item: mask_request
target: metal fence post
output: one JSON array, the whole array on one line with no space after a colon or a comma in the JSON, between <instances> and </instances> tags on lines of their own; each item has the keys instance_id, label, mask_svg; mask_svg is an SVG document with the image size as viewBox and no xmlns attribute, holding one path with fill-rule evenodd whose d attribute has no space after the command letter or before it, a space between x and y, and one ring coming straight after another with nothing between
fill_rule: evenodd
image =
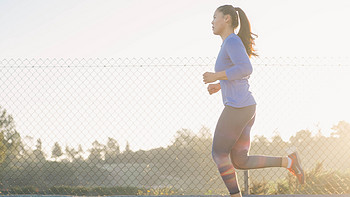
<instances>
[{"instance_id":1,"label":"metal fence post","mask_svg":"<svg viewBox=\"0 0 350 197\"><path fill-rule=\"evenodd\" d=\"M250 171L246 170L244 172L244 186L245 190L244 191L244 195L249 195L249 172Z\"/></svg>"}]
</instances>

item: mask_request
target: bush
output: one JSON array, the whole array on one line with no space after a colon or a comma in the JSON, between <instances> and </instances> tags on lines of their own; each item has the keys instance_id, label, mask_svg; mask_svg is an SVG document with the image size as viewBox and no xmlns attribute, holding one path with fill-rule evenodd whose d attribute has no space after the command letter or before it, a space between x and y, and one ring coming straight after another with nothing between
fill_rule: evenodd
<instances>
[{"instance_id":1,"label":"bush","mask_svg":"<svg viewBox=\"0 0 350 197\"><path fill-rule=\"evenodd\" d=\"M38 187L32 186L25 186L21 187L17 186L13 187L8 190L4 190L0 192L2 195L15 194L34 194L57 195L64 195L87 196L91 196L114 195L137 195L140 190L141 189L139 189L135 187L85 187L79 186L75 187L69 186L55 186L50 188L46 190L39 190Z\"/></svg>"},{"instance_id":2,"label":"bush","mask_svg":"<svg viewBox=\"0 0 350 197\"><path fill-rule=\"evenodd\" d=\"M266 181L260 182L253 182L250 189L251 194L350 194L350 172L328 171L324 170L323 163L317 163L314 168L310 170L305 172L306 183L303 185L301 185L297 182L296 177L289 173L286 178L275 183L267 183Z\"/></svg>"},{"instance_id":3,"label":"bush","mask_svg":"<svg viewBox=\"0 0 350 197\"><path fill-rule=\"evenodd\" d=\"M37 187L33 186L26 186L22 187L16 186L15 187L11 187L11 188L5 191L0 192L3 194L38 194L39 190Z\"/></svg>"},{"instance_id":4,"label":"bush","mask_svg":"<svg viewBox=\"0 0 350 197\"><path fill-rule=\"evenodd\" d=\"M290 173L288 173L287 177L274 183L265 181L259 182L253 181L250 186L250 194L258 195L277 194L350 194L350 172L330 171L326 171L323 167L323 163L317 163L314 168L310 170L305 172L306 183L304 185L300 185L297 181L295 176Z\"/></svg>"},{"instance_id":5,"label":"bush","mask_svg":"<svg viewBox=\"0 0 350 197\"><path fill-rule=\"evenodd\" d=\"M177 193L177 191L176 191L171 188L166 187L164 188L148 189L139 190L137 194L138 195L150 195L154 196L155 194L155 196L168 195L173 195Z\"/></svg>"}]
</instances>

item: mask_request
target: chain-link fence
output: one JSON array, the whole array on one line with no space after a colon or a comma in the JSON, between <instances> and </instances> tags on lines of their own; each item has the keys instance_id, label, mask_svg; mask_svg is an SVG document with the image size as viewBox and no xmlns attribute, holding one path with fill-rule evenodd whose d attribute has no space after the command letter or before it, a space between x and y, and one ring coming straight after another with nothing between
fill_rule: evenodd
<instances>
[{"instance_id":1,"label":"chain-link fence","mask_svg":"<svg viewBox=\"0 0 350 197\"><path fill-rule=\"evenodd\" d=\"M220 92L210 96L202 79L202 73L214 70L215 58L178 58L126 59L4 59L0 61L0 194L50 194L105 195L127 194L141 195L198 194L228 194L211 155L212 136L223 106ZM245 182L244 171L237 171L241 188L247 194L350 194L350 92L350 62L348 58L252 58L254 71L250 79L251 90L258 104L256 121L252 130L250 154L285 156L292 150L298 150L306 173L306 184L301 186L287 170L282 168L272 168L249 171L249 183Z\"/></svg>"}]
</instances>

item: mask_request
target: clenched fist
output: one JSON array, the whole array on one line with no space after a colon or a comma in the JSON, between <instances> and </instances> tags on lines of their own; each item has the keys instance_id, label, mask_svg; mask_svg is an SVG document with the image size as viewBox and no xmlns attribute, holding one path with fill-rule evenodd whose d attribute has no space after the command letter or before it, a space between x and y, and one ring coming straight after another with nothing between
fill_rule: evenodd
<instances>
[{"instance_id":1,"label":"clenched fist","mask_svg":"<svg viewBox=\"0 0 350 197\"><path fill-rule=\"evenodd\" d=\"M217 92L221 89L220 83L216 84L209 84L207 89L208 89L209 94L211 95Z\"/></svg>"},{"instance_id":2,"label":"clenched fist","mask_svg":"<svg viewBox=\"0 0 350 197\"><path fill-rule=\"evenodd\" d=\"M217 73L207 72L203 74L203 81L205 84L214 82L218 80L216 74Z\"/></svg>"}]
</instances>

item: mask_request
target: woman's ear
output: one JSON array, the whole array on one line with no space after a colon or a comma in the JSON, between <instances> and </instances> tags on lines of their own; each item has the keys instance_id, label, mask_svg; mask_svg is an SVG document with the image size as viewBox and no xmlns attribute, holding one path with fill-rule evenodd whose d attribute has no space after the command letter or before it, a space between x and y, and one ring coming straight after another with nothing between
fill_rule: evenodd
<instances>
[{"instance_id":1,"label":"woman's ear","mask_svg":"<svg viewBox=\"0 0 350 197\"><path fill-rule=\"evenodd\" d=\"M228 13L227 15L224 16L224 20L225 22L229 22L229 21L231 17Z\"/></svg>"}]
</instances>

